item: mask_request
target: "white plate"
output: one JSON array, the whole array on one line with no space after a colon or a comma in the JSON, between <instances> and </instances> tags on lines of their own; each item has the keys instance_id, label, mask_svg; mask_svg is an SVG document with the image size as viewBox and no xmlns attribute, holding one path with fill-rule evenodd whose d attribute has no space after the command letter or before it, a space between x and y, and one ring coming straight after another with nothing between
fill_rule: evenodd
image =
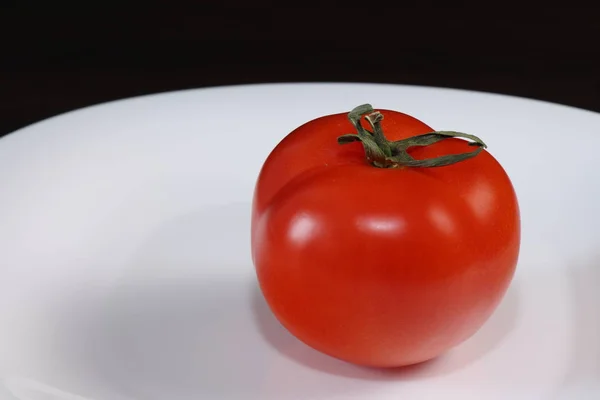
<instances>
[{"instance_id":1,"label":"white plate","mask_svg":"<svg viewBox=\"0 0 600 400\"><path fill-rule=\"evenodd\" d=\"M0 327L0 372L3 384L0 399L43 400L53 399L159 400L202 399L478 399L600 399L600 170L595 161L600 145L600 115L568 107L506 96L446 89L370 84L272 84L183 91L118 101L65 114L25 128L0 140ZM364 102L409 113L436 128L470 132L482 137L512 178L520 202L522 217L522 250L515 278L498 311L474 337L436 361L405 369L383 371L361 368L326 357L300 343L276 322L257 289L249 246L250 203L256 177L265 157L284 135L303 123L320 115L347 111Z\"/></svg>"}]
</instances>

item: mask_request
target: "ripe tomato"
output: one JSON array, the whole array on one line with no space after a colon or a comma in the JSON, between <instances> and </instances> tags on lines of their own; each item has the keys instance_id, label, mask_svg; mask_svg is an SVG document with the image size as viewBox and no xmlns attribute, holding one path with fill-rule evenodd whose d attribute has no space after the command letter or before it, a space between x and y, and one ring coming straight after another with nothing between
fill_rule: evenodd
<instances>
[{"instance_id":1,"label":"ripe tomato","mask_svg":"<svg viewBox=\"0 0 600 400\"><path fill-rule=\"evenodd\" d=\"M520 248L520 217L516 195L507 173L477 137L453 132L432 133L433 129L409 115L389 110L376 111L364 104L348 114L334 114L312 120L294 130L279 143L264 163L257 181L252 208L252 254L261 290L274 315L295 336L308 345L333 357L366 366L393 367L417 363L436 357L470 337L486 322L504 295L514 274ZM349 135L355 128L360 135Z\"/></svg>"}]
</instances>

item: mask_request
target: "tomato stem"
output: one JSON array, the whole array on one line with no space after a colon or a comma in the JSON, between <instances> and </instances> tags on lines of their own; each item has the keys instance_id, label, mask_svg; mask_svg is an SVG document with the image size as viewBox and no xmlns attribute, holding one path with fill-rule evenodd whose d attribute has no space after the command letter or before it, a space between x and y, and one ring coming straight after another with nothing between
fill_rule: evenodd
<instances>
[{"instance_id":1,"label":"tomato stem","mask_svg":"<svg viewBox=\"0 0 600 400\"><path fill-rule=\"evenodd\" d=\"M481 139L473 135L452 131L436 131L419 135L396 141L388 141L385 137L381 124L383 113L374 110L370 104L364 104L355 108L348 114L348 118L356 130L358 134L348 134L338 137L338 144L344 144L359 141L363 144L367 160L373 165L380 168L415 167L437 167L449 165L475 157L488 146ZM417 146L428 146L449 138L463 138L471 140L469 145L478 147L474 151L458 154L454 154L420 160L414 159L408 152L409 148ZM371 127L372 132L362 126L361 121L364 116Z\"/></svg>"}]
</instances>

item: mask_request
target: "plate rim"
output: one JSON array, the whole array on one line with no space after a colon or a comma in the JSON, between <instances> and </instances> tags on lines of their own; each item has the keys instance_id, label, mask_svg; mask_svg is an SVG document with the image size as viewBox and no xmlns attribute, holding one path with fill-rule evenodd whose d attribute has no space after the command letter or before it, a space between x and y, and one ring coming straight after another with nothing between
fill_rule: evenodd
<instances>
[{"instance_id":1,"label":"plate rim","mask_svg":"<svg viewBox=\"0 0 600 400\"><path fill-rule=\"evenodd\" d=\"M161 91L109 100L75 108L47 117L23 126L0 136L0 147L6 138L35 128L40 125L53 120L68 117L73 114L98 108L117 105L123 103L152 98L169 96L194 92L205 92L222 90L247 89L267 87L300 86L354 86L358 87L373 86L391 88L419 89L433 91L443 91L458 94L471 94L489 96L506 100L521 101L560 108L566 110L576 111L600 117L600 112L575 106L535 98L489 91L430 85L358 81L354 82L346 81L288 81L286 82L267 82L218 85Z\"/></svg>"}]
</instances>

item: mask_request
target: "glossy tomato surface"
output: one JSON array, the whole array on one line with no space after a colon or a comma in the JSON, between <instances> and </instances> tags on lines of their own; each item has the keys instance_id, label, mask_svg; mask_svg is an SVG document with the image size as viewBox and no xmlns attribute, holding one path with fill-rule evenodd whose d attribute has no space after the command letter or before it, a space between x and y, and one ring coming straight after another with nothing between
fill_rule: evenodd
<instances>
[{"instance_id":1,"label":"glossy tomato surface","mask_svg":"<svg viewBox=\"0 0 600 400\"><path fill-rule=\"evenodd\" d=\"M509 286L515 270L520 247L520 221L518 203L511 181L498 161L486 149L473 158L443 167L423 168L378 168L367 162L361 142L339 145L336 138L355 131L345 112L317 118L297 128L279 143L266 160L257 181L252 210L252 254L261 290L274 315L292 334L308 345L331 356L356 364L380 367L394 367L417 363L433 358L464 341L476 332L492 314ZM388 140L398 140L435 130L409 115L389 110L379 110L384 116L382 127ZM410 153L416 160L472 151L466 140L451 138L428 146L411 148Z\"/></svg>"}]
</instances>

